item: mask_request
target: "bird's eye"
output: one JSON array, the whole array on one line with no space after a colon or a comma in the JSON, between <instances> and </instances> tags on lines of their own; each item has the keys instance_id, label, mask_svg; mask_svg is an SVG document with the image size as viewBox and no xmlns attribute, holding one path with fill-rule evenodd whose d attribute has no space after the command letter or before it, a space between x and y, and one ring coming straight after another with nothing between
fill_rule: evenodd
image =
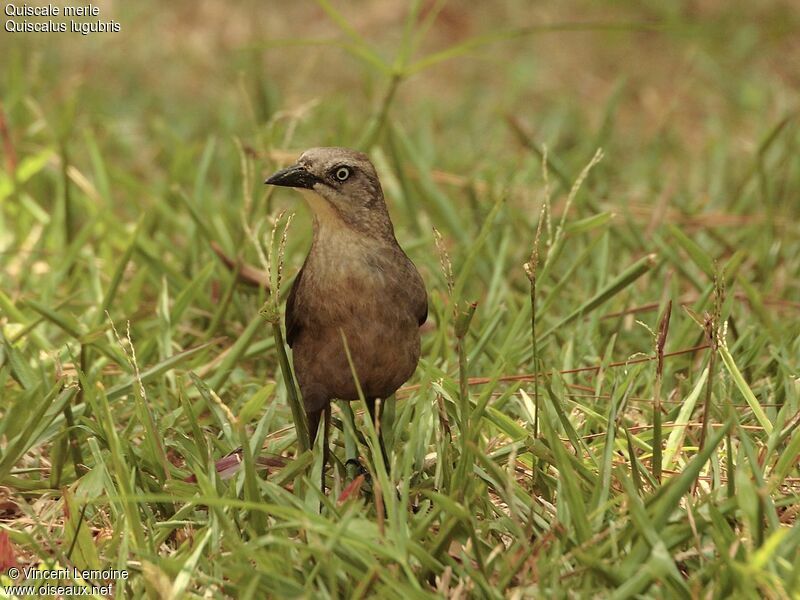
<instances>
[{"instance_id":1,"label":"bird's eye","mask_svg":"<svg viewBox=\"0 0 800 600\"><path fill-rule=\"evenodd\" d=\"M349 178L351 173L349 168L345 167L339 167L335 172L335 177L338 181L343 182Z\"/></svg>"}]
</instances>

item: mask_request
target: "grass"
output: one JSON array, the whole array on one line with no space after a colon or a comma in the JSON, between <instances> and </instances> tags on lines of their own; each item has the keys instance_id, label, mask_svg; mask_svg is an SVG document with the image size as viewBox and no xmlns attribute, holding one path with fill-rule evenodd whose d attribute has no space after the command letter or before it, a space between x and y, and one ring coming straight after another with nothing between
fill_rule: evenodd
<instances>
[{"instance_id":1,"label":"grass","mask_svg":"<svg viewBox=\"0 0 800 600\"><path fill-rule=\"evenodd\" d=\"M0 39L3 164L0 188L0 581L13 564L128 570L129 579L115 582L116 597L619 597L796 597L800 592L800 417L800 178L797 76L787 65L800 29L800 12L789 2L721 6L713 2L540 5L511 1L470 8L444 2L364 3L355 14L343 3L318 0L317 4L266 11L256 2L225 9L208 3L141 3L102 8L123 26L119 34L9 34ZM310 216L292 194L263 188L262 177L312 145L355 145L368 150L380 172L400 241L421 271L429 289L430 318L416 375L385 408L384 430L393 458L391 473L367 460L378 441L362 402L333 407L334 466L325 498L318 493L320 448L306 450L295 434L280 331L270 326L311 241ZM268 252L285 243L280 292L242 282L265 268ZM228 480L217 475L213 462L243 445L242 468ZM355 444L372 480L347 476L345 447ZM284 241L269 234L280 212L296 213ZM214 243L233 261L227 266L211 248Z\"/></svg>"}]
</instances>

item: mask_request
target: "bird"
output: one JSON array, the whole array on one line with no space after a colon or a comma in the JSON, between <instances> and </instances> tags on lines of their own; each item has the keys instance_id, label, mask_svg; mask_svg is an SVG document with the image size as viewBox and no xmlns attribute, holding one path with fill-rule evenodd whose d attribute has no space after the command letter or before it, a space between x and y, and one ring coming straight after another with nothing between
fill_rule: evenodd
<instances>
[{"instance_id":1,"label":"bird","mask_svg":"<svg viewBox=\"0 0 800 600\"><path fill-rule=\"evenodd\" d=\"M313 236L309 252L294 281L286 302L285 315L286 340L292 352L295 375L300 389L312 444L316 441L320 423L324 417L322 487L325 493L325 472L330 452L328 443L332 400L352 401L360 398L354 372L371 416L377 427L376 402L388 400L415 372L421 352L420 327L428 318L428 299L424 282L419 272L397 241L378 175L368 156L357 150L341 147L319 147L305 150L294 164L271 175L265 184L293 188L304 197L313 217ZM388 471L388 456L381 436L380 447Z\"/></svg>"}]
</instances>

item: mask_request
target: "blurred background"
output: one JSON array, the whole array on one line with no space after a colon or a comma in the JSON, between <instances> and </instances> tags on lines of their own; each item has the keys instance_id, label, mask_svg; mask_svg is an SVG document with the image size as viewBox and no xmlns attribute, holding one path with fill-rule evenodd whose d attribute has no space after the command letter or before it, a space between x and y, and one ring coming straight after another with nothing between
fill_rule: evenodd
<instances>
[{"instance_id":1,"label":"blurred background","mask_svg":"<svg viewBox=\"0 0 800 600\"><path fill-rule=\"evenodd\" d=\"M603 184L629 202L650 201L659 193L709 195L711 203L726 193L718 169L708 178L709 162L728 160L731 169L747 163L771 128L797 108L800 11L792 0L725 1L721 0L614 2L422 2L414 23L409 24L407 3L362 1L332 3L347 25L343 30L319 3L241 2L231 5L208 0L195 2L100 2L100 19L120 22L120 34L5 34L1 38L3 107L16 154L21 158L64 136L73 161L81 171L90 168L85 139L88 133L102 150L113 186L114 208L130 218L154 200L137 193L135 179L192 185L195 173L183 165L198 161L210 139L216 139L215 158L233 152L232 135L259 152L277 147L298 150L319 144L355 145L390 88L392 65L418 65L398 85L390 106L392 123L408 135L426 162L469 179L520 177L532 161L506 120L516 118L538 145L545 144L570 174L584 165L599 145L606 151ZM238 185L210 164L208 174L214 201L235 200ZM413 27L411 56L402 58L407 27ZM448 49L456 49L449 60L424 61ZM724 142L728 157L713 151Z\"/></svg>"}]
</instances>

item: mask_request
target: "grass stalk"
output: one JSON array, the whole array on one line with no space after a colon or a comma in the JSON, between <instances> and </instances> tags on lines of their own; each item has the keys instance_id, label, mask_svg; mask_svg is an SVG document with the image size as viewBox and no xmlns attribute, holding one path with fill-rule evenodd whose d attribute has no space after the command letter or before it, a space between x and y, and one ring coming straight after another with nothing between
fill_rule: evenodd
<instances>
[{"instance_id":1,"label":"grass stalk","mask_svg":"<svg viewBox=\"0 0 800 600\"><path fill-rule=\"evenodd\" d=\"M712 396L716 373L716 357L718 352L721 333L721 323L720 325L723 297L722 280L719 274L714 274L714 308L712 314L707 314L703 324L705 337L709 345L709 355L708 376L704 399L702 425L699 444L699 451L703 450L708 431L710 417Z\"/></svg>"},{"instance_id":2,"label":"grass stalk","mask_svg":"<svg viewBox=\"0 0 800 600\"><path fill-rule=\"evenodd\" d=\"M477 307L477 302L467 303L457 315L454 326L454 332L456 339L458 362L459 394L459 427L461 452L455 478L463 484L458 486L460 499L464 498L469 487L469 474L471 470L473 461L470 445L472 438L472 410L468 385L469 371L465 339Z\"/></svg>"},{"instance_id":3,"label":"grass stalk","mask_svg":"<svg viewBox=\"0 0 800 600\"><path fill-rule=\"evenodd\" d=\"M665 346L668 333L673 301L669 300L660 321L655 347L655 353L657 358L653 394L653 476L657 482L661 483L662 469L662 402L661 393L663 381L664 357Z\"/></svg>"}]
</instances>

